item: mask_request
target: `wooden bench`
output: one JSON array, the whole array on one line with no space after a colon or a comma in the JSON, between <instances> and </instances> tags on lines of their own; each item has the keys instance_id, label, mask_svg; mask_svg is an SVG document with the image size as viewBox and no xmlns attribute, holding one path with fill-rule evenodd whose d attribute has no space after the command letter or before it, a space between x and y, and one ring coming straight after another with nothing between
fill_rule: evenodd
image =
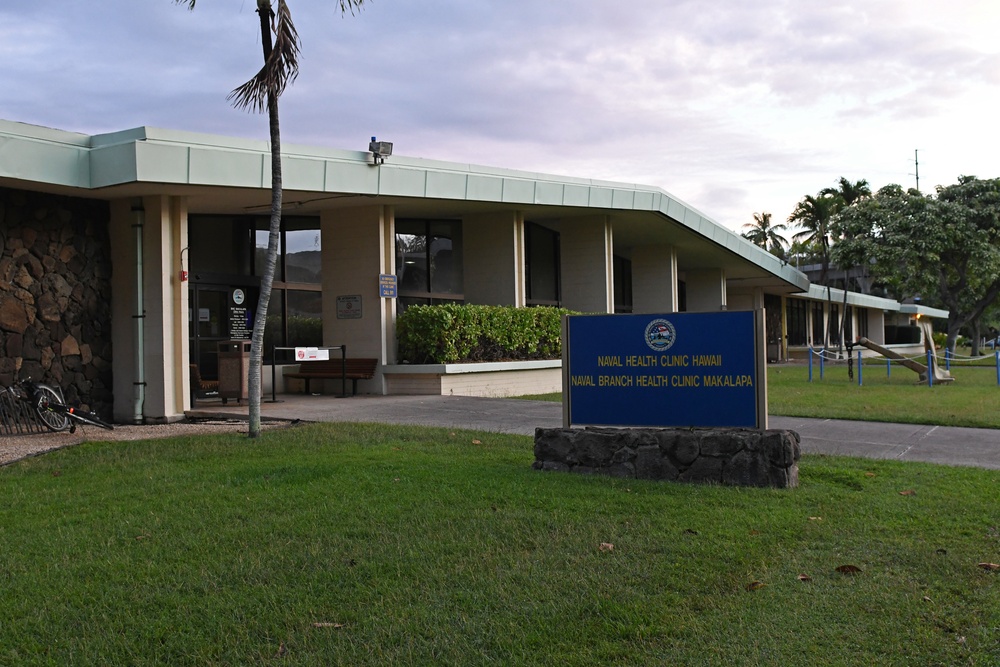
<instances>
[{"instance_id":1,"label":"wooden bench","mask_svg":"<svg viewBox=\"0 0 1000 667\"><path fill-rule=\"evenodd\" d=\"M373 379L378 362L376 358L349 358L345 360L337 359L308 361L300 364L298 372L284 372L284 377L304 379L305 383L305 393L310 393L310 381L314 379L326 380L345 379L352 380L353 386L352 394L356 396L358 379Z\"/></svg>"},{"instance_id":2,"label":"wooden bench","mask_svg":"<svg viewBox=\"0 0 1000 667\"><path fill-rule=\"evenodd\" d=\"M197 364L190 364L190 380L191 404L193 408L197 398L218 397L219 393L219 382L216 380L205 380L201 377L199 368Z\"/></svg>"}]
</instances>

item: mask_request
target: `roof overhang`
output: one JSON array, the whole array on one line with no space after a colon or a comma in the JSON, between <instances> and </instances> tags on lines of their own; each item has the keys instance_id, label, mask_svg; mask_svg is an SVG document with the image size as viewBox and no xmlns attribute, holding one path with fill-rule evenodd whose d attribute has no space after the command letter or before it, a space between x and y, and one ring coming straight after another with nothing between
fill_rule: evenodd
<instances>
[{"instance_id":1,"label":"roof overhang","mask_svg":"<svg viewBox=\"0 0 1000 667\"><path fill-rule=\"evenodd\" d=\"M284 212L305 215L336 208L369 205L374 201L395 207L397 217L459 217L477 212L516 209L528 220L544 223L603 214L612 221L615 249L662 244L676 247L679 271L713 268L723 269L729 282L779 293L801 292L810 286L807 276L662 189L639 185L535 173L393 155L391 159L376 166L368 151L349 151L285 144L282 162ZM0 120L0 182L14 187L109 200L155 195L185 196L190 213L264 213L269 210L271 176L269 144L261 141L145 127L91 136Z\"/></svg>"},{"instance_id":2,"label":"roof overhang","mask_svg":"<svg viewBox=\"0 0 1000 667\"><path fill-rule=\"evenodd\" d=\"M829 301L840 304L845 303L853 307L873 309L917 315L924 317L948 319L949 311L913 304L902 304L895 300L854 292L831 288L816 284L810 284L808 291L791 296L814 301Z\"/></svg>"},{"instance_id":3,"label":"roof overhang","mask_svg":"<svg viewBox=\"0 0 1000 667\"><path fill-rule=\"evenodd\" d=\"M917 304L901 304L898 311L905 314L911 314L920 317L926 317L942 319L946 319L950 316L950 311L925 306Z\"/></svg>"}]
</instances>

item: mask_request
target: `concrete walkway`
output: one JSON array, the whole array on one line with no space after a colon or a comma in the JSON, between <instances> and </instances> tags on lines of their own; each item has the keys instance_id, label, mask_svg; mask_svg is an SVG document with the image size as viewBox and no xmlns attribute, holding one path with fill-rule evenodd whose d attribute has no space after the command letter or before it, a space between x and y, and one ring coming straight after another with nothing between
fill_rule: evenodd
<instances>
[{"instance_id":1,"label":"concrete walkway","mask_svg":"<svg viewBox=\"0 0 1000 667\"><path fill-rule=\"evenodd\" d=\"M369 422L422 425L533 435L535 427L558 427L562 425L562 405L551 402L447 396L362 396L343 398L328 396L282 395L273 403L266 397L261 407L263 418L317 421ZM768 427L798 431L804 453L865 457L1000 469L1000 430L771 416ZM212 414L247 415L247 407L231 403L225 407L218 401L199 402L191 416Z\"/></svg>"}]
</instances>

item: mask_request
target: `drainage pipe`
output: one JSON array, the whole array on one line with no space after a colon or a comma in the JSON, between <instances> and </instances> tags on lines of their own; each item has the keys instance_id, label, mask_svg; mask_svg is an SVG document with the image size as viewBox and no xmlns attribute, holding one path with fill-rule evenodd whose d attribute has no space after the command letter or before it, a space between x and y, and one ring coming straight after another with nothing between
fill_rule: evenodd
<instances>
[{"instance_id":1,"label":"drainage pipe","mask_svg":"<svg viewBox=\"0 0 1000 667\"><path fill-rule=\"evenodd\" d=\"M133 205L132 209L135 244L136 286L135 310L133 315L134 325L134 354L133 411L133 423L142 424L144 420L145 378L144 357L144 325L145 311L144 307L143 252L143 232L145 213L141 203Z\"/></svg>"}]
</instances>

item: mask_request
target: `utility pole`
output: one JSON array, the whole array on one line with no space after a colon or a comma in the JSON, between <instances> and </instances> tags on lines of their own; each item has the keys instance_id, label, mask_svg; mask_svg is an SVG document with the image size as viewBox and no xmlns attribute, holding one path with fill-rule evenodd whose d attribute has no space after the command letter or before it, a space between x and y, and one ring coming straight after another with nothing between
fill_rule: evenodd
<instances>
[{"instance_id":1,"label":"utility pole","mask_svg":"<svg viewBox=\"0 0 1000 667\"><path fill-rule=\"evenodd\" d=\"M918 153L919 149L915 149L914 154L915 152L915 169L916 189L919 193L920 190L919 183L919 164Z\"/></svg>"}]
</instances>

